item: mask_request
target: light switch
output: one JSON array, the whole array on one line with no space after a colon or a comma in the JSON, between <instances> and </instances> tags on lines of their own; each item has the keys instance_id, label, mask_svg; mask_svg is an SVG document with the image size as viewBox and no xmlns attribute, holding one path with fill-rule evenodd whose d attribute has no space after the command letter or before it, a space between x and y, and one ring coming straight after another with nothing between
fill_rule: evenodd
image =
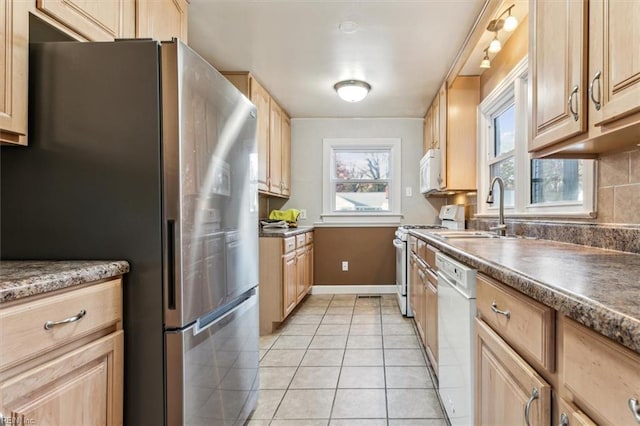
<instances>
[{"instance_id":1,"label":"light switch","mask_svg":"<svg viewBox=\"0 0 640 426\"><path fill-rule=\"evenodd\" d=\"M405 191L406 197L411 197L412 195L412 188L413 187L410 186L406 187Z\"/></svg>"}]
</instances>

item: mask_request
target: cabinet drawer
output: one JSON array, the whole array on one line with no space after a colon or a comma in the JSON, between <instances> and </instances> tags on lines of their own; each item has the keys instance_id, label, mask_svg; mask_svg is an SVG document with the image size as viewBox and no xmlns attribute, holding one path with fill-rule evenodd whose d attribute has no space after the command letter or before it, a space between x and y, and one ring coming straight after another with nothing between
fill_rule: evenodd
<instances>
[{"instance_id":1,"label":"cabinet drawer","mask_svg":"<svg viewBox=\"0 0 640 426\"><path fill-rule=\"evenodd\" d=\"M296 236L296 244L297 248L300 248L306 245L306 235L304 234L300 234Z\"/></svg>"},{"instance_id":2,"label":"cabinet drawer","mask_svg":"<svg viewBox=\"0 0 640 426\"><path fill-rule=\"evenodd\" d=\"M564 385L573 395L573 402L599 424L628 425L635 424L636 420L629 407L629 399L640 400L640 355L635 353L571 320L565 319L563 323L563 357Z\"/></svg>"},{"instance_id":3,"label":"cabinet drawer","mask_svg":"<svg viewBox=\"0 0 640 426\"><path fill-rule=\"evenodd\" d=\"M107 282L17 305L0 311L0 340L3 346L12 350L0 352L0 372L23 361L32 358L91 333L108 327L120 321L122 317L121 308L121 279L115 279ZM45 322L50 321L58 321L76 316L84 309L85 315L76 321L53 326L49 330L45 329Z\"/></svg>"},{"instance_id":4,"label":"cabinet drawer","mask_svg":"<svg viewBox=\"0 0 640 426\"><path fill-rule=\"evenodd\" d=\"M312 244L314 239L314 234L313 232L309 232L305 234L306 236L306 244Z\"/></svg>"},{"instance_id":5,"label":"cabinet drawer","mask_svg":"<svg viewBox=\"0 0 640 426\"><path fill-rule=\"evenodd\" d=\"M477 309L482 319L525 358L529 361L537 363L550 372L554 372L555 364L554 350L555 346L555 311L551 308L544 305L502 284L478 273L477 280Z\"/></svg>"},{"instance_id":6,"label":"cabinet drawer","mask_svg":"<svg viewBox=\"0 0 640 426\"><path fill-rule=\"evenodd\" d=\"M296 249L296 238L297 237L293 236L292 237L284 238L283 241L283 253L288 253Z\"/></svg>"},{"instance_id":7,"label":"cabinet drawer","mask_svg":"<svg viewBox=\"0 0 640 426\"><path fill-rule=\"evenodd\" d=\"M426 242L422 240L418 239L417 244L417 253L420 258L424 261L425 261L426 257Z\"/></svg>"}]
</instances>

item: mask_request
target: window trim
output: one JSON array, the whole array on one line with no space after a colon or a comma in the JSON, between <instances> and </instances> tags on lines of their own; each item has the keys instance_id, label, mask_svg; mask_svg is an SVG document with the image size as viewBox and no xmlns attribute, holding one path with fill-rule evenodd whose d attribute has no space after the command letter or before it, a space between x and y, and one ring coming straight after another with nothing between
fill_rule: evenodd
<instances>
[{"instance_id":1,"label":"window trim","mask_svg":"<svg viewBox=\"0 0 640 426\"><path fill-rule=\"evenodd\" d=\"M490 206L485 203L490 183L490 164L499 160L491 157L494 149L492 131L492 118L505 108L512 98L516 106L515 119L516 130L514 155L515 163L514 177L515 181L515 201L513 207L505 207L505 216L514 217L540 217L591 218L595 217L595 190L596 162L592 160L583 160L583 202L571 201L531 204L531 163L532 157L528 152L528 139L530 132L530 106L528 102L529 92L528 58L525 56L504 78L481 103L478 108L478 190L477 194L478 204L477 217L494 217L498 215L498 205Z\"/></svg>"},{"instance_id":2,"label":"window trim","mask_svg":"<svg viewBox=\"0 0 640 426\"><path fill-rule=\"evenodd\" d=\"M369 219L373 222L384 223L398 223L402 217L401 208L401 158L401 138L323 138L323 201L321 218L325 222L358 222ZM389 178L384 180L389 182L390 195L389 202L389 210L377 212L373 211L334 211L334 182L332 178L333 162L333 153L335 149L343 150L347 149L360 150L385 150L389 149L391 158L390 163Z\"/></svg>"}]
</instances>

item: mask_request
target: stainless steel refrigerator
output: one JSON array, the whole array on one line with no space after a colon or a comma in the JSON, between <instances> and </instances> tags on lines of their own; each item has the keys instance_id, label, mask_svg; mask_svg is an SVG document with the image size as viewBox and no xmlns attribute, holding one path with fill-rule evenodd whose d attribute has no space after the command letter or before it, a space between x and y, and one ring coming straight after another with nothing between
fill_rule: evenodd
<instances>
[{"instance_id":1,"label":"stainless steel refrigerator","mask_svg":"<svg viewBox=\"0 0 640 426\"><path fill-rule=\"evenodd\" d=\"M25 148L1 148L1 255L3 259L127 259L132 269L124 278L125 384L125 425L241 425L256 404L258 384L258 252L256 110L222 75L180 41L160 43L146 39L105 43L57 42L30 45L29 146Z\"/></svg>"}]
</instances>

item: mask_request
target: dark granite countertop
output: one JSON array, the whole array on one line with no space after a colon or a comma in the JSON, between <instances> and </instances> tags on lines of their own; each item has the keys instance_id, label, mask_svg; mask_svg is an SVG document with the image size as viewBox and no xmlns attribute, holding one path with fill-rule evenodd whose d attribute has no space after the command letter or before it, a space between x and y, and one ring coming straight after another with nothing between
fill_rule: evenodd
<instances>
[{"instance_id":1,"label":"dark granite countertop","mask_svg":"<svg viewBox=\"0 0 640 426\"><path fill-rule=\"evenodd\" d=\"M282 229L261 229L258 237L267 237L284 238L289 237L303 233L305 233L313 230L315 228L312 226L305 226L301 227Z\"/></svg>"},{"instance_id":2,"label":"dark granite countertop","mask_svg":"<svg viewBox=\"0 0 640 426\"><path fill-rule=\"evenodd\" d=\"M0 261L0 304L3 303L74 286L93 281L100 280L120 275L129 272L129 264L125 261Z\"/></svg>"},{"instance_id":3,"label":"dark granite countertop","mask_svg":"<svg viewBox=\"0 0 640 426\"><path fill-rule=\"evenodd\" d=\"M450 256L562 313L601 334L610 338L635 351L640 353L640 255L547 240L467 238L438 239L421 230L410 230L411 234L425 240Z\"/></svg>"}]
</instances>

